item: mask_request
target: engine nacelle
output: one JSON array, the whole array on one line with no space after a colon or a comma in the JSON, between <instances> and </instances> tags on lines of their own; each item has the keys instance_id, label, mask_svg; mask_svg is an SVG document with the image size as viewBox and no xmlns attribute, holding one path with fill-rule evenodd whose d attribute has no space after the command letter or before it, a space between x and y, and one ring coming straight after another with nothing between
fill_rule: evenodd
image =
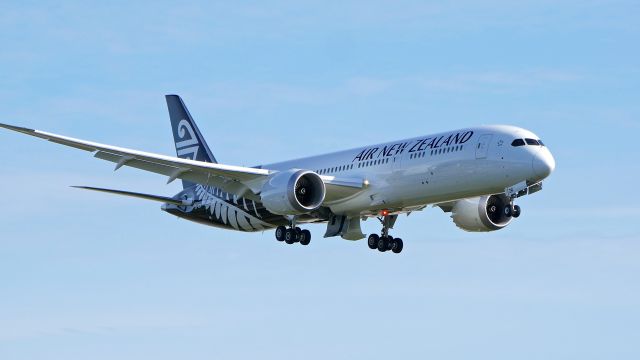
<instances>
[{"instance_id":1,"label":"engine nacelle","mask_svg":"<svg viewBox=\"0 0 640 360\"><path fill-rule=\"evenodd\" d=\"M461 200L457 201L453 208L451 217L456 225L463 230L471 232L485 232L499 230L507 226L511 221L513 217L505 215L504 208L511 203L509 199L506 195L491 195Z\"/></svg>"},{"instance_id":2,"label":"engine nacelle","mask_svg":"<svg viewBox=\"0 0 640 360\"><path fill-rule=\"evenodd\" d=\"M295 215L308 213L319 208L325 199L326 191L325 184L319 175L311 171L293 169L276 173L270 176L267 182L263 186L260 194L261 200L266 209L272 213L280 215Z\"/></svg>"}]
</instances>

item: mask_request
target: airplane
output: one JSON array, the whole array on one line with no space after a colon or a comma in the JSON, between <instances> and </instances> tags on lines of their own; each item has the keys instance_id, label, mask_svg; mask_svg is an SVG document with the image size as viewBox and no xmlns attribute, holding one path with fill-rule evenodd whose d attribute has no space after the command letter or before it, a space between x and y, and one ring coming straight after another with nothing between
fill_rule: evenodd
<instances>
[{"instance_id":1,"label":"airplane","mask_svg":"<svg viewBox=\"0 0 640 360\"><path fill-rule=\"evenodd\" d=\"M299 228L305 224L326 223L325 238L341 236L344 240L360 240L366 238L361 229L361 221L374 218L381 222L381 234L370 234L367 238L368 248L382 252L401 253L404 247L403 240L389 235L400 215L423 210L429 206L438 207L449 214L458 228L471 232L487 232L503 229L521 215L521 207L515 204L516 199L542 190L542 182L554 171L556 163L549 149L533 132L515 126L499 125L474 127L394 141L293 160L250 167L221 164L216 159L181 98L176 95L165 95L175 143L176 157L111 146L22 127L0 124L0 127L93 153L94 157L115 163L115 171L126 166L168 176L168 184L180 178L184 189L172 197L85 186L78 188L160 202L162 211L198 223L220 228L248 232L260 232L275 228L276 240L290 244L310 245L311 231Z\"/></svg>"}]
</instances>

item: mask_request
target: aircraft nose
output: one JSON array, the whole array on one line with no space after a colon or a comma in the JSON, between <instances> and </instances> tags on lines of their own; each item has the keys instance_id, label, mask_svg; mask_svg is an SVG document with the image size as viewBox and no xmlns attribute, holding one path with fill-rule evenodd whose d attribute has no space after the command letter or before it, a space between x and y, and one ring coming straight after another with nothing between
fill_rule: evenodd
<instances>
[{"instance_id":1,"label":"aircraft nose","mask_svg":"<svg viewBox=\"0 0 640 360\"><path fill-rule=\"evenodd\" d=\"M542 149L536 153L533 158L533 170L535 175L541 179L547 178L551 173L555 170L556 164L555 160L551 153L546 149Z\"/></svg>"}]
</instances>

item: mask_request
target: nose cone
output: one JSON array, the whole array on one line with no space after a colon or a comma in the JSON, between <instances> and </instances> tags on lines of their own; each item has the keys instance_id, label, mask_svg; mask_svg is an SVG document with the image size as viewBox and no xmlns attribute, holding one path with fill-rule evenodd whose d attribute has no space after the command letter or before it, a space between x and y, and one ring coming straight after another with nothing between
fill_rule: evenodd
<instances>
[{"instance_id":1,"label":"nose cone","mask_svg":"<svg viewBox=\"0 0 640 360\"><path fill-rule=\"evenodd\" d=\"M533 171L536 177L540 180L546 178L555 170L556 164L555 160L552 155L548 149L544 148L535 154L533 158Z\"/></svg>"}]
</instances>

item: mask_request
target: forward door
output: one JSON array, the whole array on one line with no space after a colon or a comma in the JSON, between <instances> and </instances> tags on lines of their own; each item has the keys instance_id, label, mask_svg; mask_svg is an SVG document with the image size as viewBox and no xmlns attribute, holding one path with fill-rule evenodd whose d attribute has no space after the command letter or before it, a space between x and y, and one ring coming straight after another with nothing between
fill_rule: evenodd
<instances>
[{"instance_id":1,"label":"forward door","mask_svg":"<svg viewBox=\"0 0 640 360\"><path fill-rule=\"evenodd\" d=\"M485 134L487 135L483 135L479 138L478 143L476 147L476 159L483 159L487 158L488 151L493 135L491 134Z\"/></svg>"}]
</instances>

